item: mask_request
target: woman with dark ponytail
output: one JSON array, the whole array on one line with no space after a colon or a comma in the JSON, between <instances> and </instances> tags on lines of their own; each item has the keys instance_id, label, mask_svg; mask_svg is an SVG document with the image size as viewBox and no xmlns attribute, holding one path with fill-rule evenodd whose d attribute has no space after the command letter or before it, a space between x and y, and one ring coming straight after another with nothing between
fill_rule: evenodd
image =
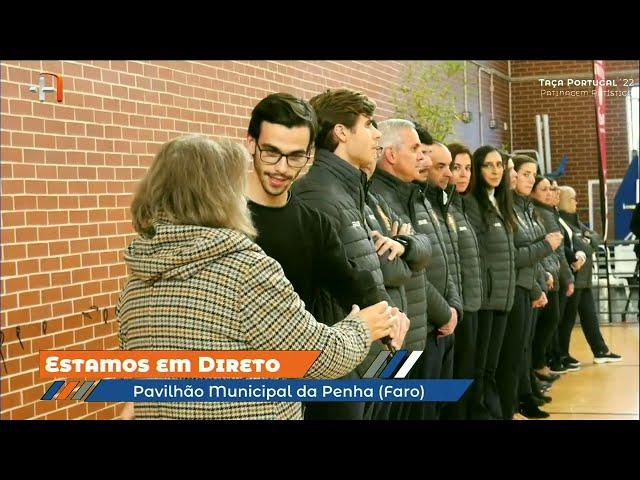
<instances>
[{"instance_id":1,"label":"woman with dark ponytail","mask_svg":"<svg viewBox=\"0 0 640 480\"><path fill-rule=\"evenodd\" d=\"M565 373L567 369L562 369L558 366L555 374L548 366L547 354L560 320L560 296L563 286L566 286L566 296L572 296L574 288L574 278L564 253L564 237L560 247L554 251L556 261L554 269L548 270L553 278L549 280L548 303L540 312L536 327L532 349L532 358L533 368L539 379L546 381L553 381L558 378L558 373ZM540 222L547 232L562 232L562 228L559 222L557 212L554 205L555 200L551 180L538 175L535 180L531 198Z\"/></svg>"},{"instance_id":2,"label":"woman with dark ponytail","mask_svg":"<svg viewBox=\"0 0 640 480\"><path fill-rule=\"evenodd\" d=\"M475 361L478 321L478 311L481 305L483 295L480 265L481 252L475 232L469 221L466 211L466 205L472 170L472 153L466 146L459 143L454 143L447 145L452 157L450 168L452 175L450 182L456 188L451 192L449 210L457 226L461 281L462 289L461 294L463 302L463 318L459 321L455 331L454 365L453 378L458 379L467 379L475 377ZM448 402L443 410L442 418L453 420L464 420L469 419L471 391L467 391L457 402Z\"/></svg>"},{"instance_id":3,"label":"woman with dark ponytail","mask_svg":"<svg viewBox=\"0 0 640 480\"><path fill-rule=\"evenodd\" d=\"M496 383L496 372L507 322L508 313L512 308L516 283L515 266L515 253L513 235L517 228L514 216L509 176L506 171L506 165L499 151L491 146L482 146L474 152L472 160L471 192L468 196L468 216L477 236L481 254L481 276L483 283L483 297L478 316L478 328L476 348L476 364L475 381L472 387L472 395L470 413L471 419L502 419L503 415Z\"/></svg>"},{"instance_id":4,"label":"woman with dark ponytail","mask_svg":"<svg viewBox=\"0 0 640 480\"><path fill-rule=\"evenodd\" d=\"M532 303L541 302L544 294L537 280L538 263L559 247L563 237L557 232L540 235L534 226L531 214L529 196L534 184L537 168L537 162L531 157L516 155L509 162L509 172L511 176L511 186L513 190L514 214L518 223L518 229L514 236L516 277L516 287L513 307L509 315L497 375L497 379L504 419L518 418L516 412L520 410L518 390L520 378L529 383L529 366L528 358L531 346L533 317L532 312ZM528 396L529 403L526 407L531 407L529 413L538 407Z\"/></svg>"}]
</instances>

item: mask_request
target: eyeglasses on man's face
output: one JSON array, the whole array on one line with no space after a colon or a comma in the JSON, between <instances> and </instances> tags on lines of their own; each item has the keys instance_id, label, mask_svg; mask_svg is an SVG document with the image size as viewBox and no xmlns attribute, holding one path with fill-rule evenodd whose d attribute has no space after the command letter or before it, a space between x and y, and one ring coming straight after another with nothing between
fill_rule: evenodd
<instances>
[{"instance_id":1,"label":"eyeglasses on man's face","mask_svg":"<svg viewBox=\"0 0 640 480\"><path fill-rule=\"evenodd\" d=\"M273 165L279 163L283 156L285 157L289 167L296 168L301 168L305 166L312 156L306 154L297 152L297 153L286 154L274 149L262 149L256 142L256 147L258 151L258 155L261 161L266 164Z\"/></svg>"}]
</instances>

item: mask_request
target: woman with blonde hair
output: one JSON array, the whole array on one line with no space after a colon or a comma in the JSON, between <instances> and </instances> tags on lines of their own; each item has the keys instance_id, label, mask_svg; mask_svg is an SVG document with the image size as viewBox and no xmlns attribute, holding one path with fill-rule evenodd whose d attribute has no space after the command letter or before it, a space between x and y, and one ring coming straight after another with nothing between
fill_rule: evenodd
<instances>
[{"instance_id":1,"label":"woman with blonde hair","mask_svg":"<svg viewBox=\"0 0 640 480\"><path fill-rule=\"evenodd\" d=\"M395 309L382 302L360 311L356 306L346 318L331 327L317 322L307 311L277 262L265 254L252 240L256 233L250 219L245 198L246 171L250 160L246 149L230 141L213 141L203 136L188 136L172 140L163 145L135 193L131 208L133 224L139 235L124 252L130 276L118 302L117 313L120 320L120 347L124 350L320 350L321 354L305 375L310 378L336 378L346 374L364 359L372 341L382 337L398 335ZM143 419L303 419L300 402L159 402L135 404L135 417Z\"/></svg>"}]
</instances>

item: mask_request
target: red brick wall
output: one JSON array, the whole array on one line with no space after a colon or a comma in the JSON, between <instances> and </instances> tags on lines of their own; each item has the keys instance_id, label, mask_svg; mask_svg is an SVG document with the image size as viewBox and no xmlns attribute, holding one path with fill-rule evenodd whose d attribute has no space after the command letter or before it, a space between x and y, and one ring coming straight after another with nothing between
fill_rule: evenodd
<instances>
[{"instance_id":1,"label":"red brick wall","mask_svg":"<svg viewBox=\"0 0 640 480\"><path fill-rule=\"evenodd\" d=\"M560 184L570 185L577 190L578 206L583 221L588 221L588 180L598 178L597 161L597 140L595 122L595 101L593 96L577 97L563 97L541 96L541 90L553 90L549 87L541 87L538 80L523 82L514 81L512 87L514 144L516 149L537 149L536 127L534 118L536 114L549 114L550 138L552 157L552 169L557 168L563 155L569 155L569 163L565 174L560 180ZM623 178L629 162L627 131L626 97L611 97L606 97L607 158L609 178ZM562 90L591 90L590 87L568 87L566 80L571 74L586 73L592 75L593 65L591 61L555 61L512 61L512 78L529 77L544 78L552 75L565 79L565 86L556 88ZM608 79L618 78L618 88L609 87L610 90L626 90L620 78L633 78L638 81L638 61L604 61ZM617 187L609 187L609 203L613 202ZM633 70L634 75L621 75L614 72ZM611 214L609 233L614 232ZM595 216L599 219L599 211Z\"/></svg>"},{"instance_id":2,"label":"red brick wall","mask_svg":"<svg viewBox=\"0 0 640 480\"><path fill-rule=\"evenodd\" d=\"M113 309L126 275L121 252L132 237L128 208L132 191L161 143L186 132L243 139L249 114L256 100L273 91L288 91L308 98L329 87L343 86L360 89L378 101L382 118L391 114L390 93L402 64L397 62L144 62L110 61L86 62L4 62L1 67L2 157L2 298L1 327L5 337L2 351L7 364L0 385L3 419L44 418L111 418L117 414L113 405L66 402L37 402L46 387L37 372L37 352L42 349L116 349L117 327ZM64 103L57 105L50 94L43 104L27 87L38 82L38 73L43 70L63 74L65 85ZM93 305L108 309L110 319L104 324L95 313L88 318L81 314ZM15 327L20 326L21 346ZM46 321L46 335L42 325Z\"/></svg>"},{"instance_id":3,"label":"red brick wall","mask_svg":"<svg viewBox=\"0 0 640 480\"><path fill-rule=\"evenodd\" d=\"M114 418L119 407L113 404L89 404L70 401L37 401L51 382L38 378L38 351L45 349L116 349L118 324L114 317L114 305L127 275L121 252L133 237L128 208L134 187L162 143L180 134L194 133L243 139L251 109L258 99L273 91L287 91L307 99L327 88L346 87L363 91L378 102L378 119L392 116L391 94L403 67L403 62L379 61L281 61L207 62L185 61L92 61L13 61L0 63L2 211L2 282L0 323L4 338L2 348L6 369L1 365L0 396L2 419L39 419ZM42 104L28 86L37 84L40 70L64 75L64 103L57 104L50 93ZM459 126L459 138L476 148L479 144L477 118L477 67L469 64L469 97L474 123ZM501 145L509 132L488 130L489 78L483 75L483 108L485 112L485 141ZM500 125L508 119L506 82L496 77L495 107ZM93 305L109 312L106 324L97 313L83 315ZM480 62L507 73L507 61ZM454 86L462 110L461 80Z\"/></svg>"}]
</instances>

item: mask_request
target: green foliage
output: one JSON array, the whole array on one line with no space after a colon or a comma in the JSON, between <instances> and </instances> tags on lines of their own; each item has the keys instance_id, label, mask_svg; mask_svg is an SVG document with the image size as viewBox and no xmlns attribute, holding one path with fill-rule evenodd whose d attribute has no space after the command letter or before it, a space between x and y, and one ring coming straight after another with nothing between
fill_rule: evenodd
<instances>
[{"instance_id":1,"label":"green foliage","mask_svg":"<svg viewBox=\"0 0 640 480\"><path fill-rule=\"evenodd\" d=\"M430 62L424 61L416 61L409 63L401 79L399 86L393 94L393 102L395 106L395 114L400 118L409 119L427 128L434 138L440 141L446 141L447 137L454 132L455 121L460 118L456 110L456 97L453 93L451 87L455 77L463 71L463 62L459 61Z\"/></svg>"}]
</instances>

